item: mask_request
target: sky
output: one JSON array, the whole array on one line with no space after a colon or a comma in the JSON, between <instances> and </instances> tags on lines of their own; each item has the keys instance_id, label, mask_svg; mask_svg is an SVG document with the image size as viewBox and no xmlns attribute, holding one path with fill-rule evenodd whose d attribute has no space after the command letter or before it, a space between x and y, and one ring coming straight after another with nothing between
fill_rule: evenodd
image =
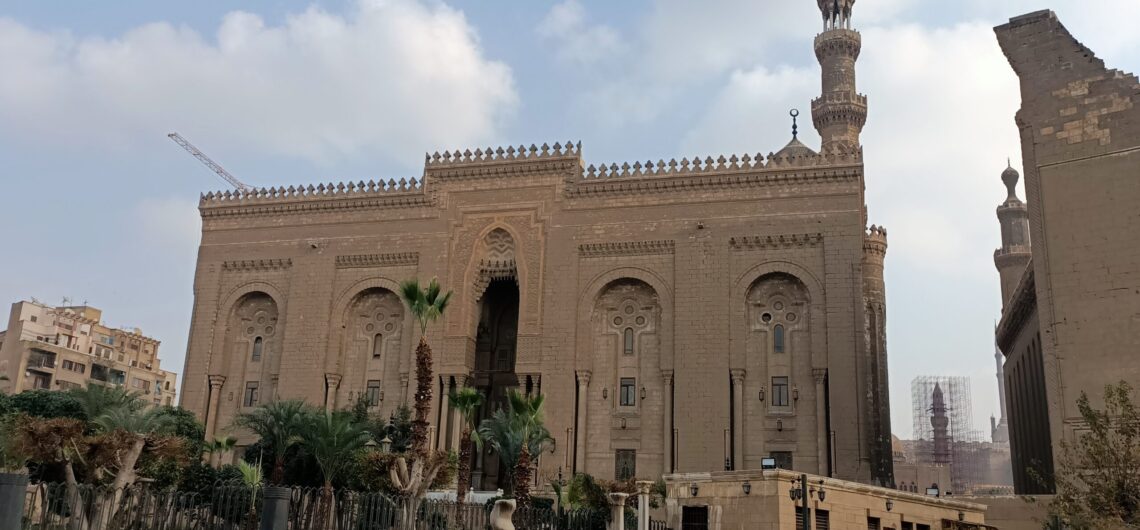
<instances>
[{"instance_id":1,"label":"sky","mask_svg":"<svg viewBox=\"0 0 1140 530\"><path fill-rule=\"evenodd\" d=\"M810 100L819 94L820 74L811 45L822 24L813 0L643 0L601 1L413 0L265 1L253 3L120 1L36 2L0 0L0 226L6 227L0 262L0 300L85 301L103 309L108 325L137 327L161 341L162 367L182 372L200 227L196 209L199 194L227 185L164 136L176 130L248 184L262 186L420 176L425 151L580 140L587 163L777 151L790 137L789 108L810 114ZM1000 314L999 284L991 253L1001 244L994 209L1006 196L999 177L1009 157L1019 169L1020 149L1013 117L1019 103L1018 82L997 46L991 27L1024 13L1048 7L1111 68L1140 71L1140 3L1133 0L859 0L852 21L864 38L856 82L869 99L869 118L863 134L869 222L888 227L887 324L893 429L905 439L911 432L910 382L918 375L960 375L972 378L974 424L988 434L988 416L998 413L992 328ZM801 140L819 145L809 120L801 120Z\"/></svg>"}]
</instances>

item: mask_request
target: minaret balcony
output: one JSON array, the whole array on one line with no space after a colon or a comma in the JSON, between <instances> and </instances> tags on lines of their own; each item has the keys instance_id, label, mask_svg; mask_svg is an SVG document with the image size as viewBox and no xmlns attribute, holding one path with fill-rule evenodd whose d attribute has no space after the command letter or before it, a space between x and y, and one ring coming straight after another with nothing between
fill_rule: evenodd
<instances>
[{"instance_id":1,"label":"minaret balcony","mask_svg":"<svg viewBox=\"0 0 1140 530\"><path fill-rule=\"evenodd\" d=\"M822 61L827 57L839 54L857 59L861 49L861 35L857 31L845 29L831 29L816 36L814 42L814 48L817 60Z\"/></svg>"}]
</instances>

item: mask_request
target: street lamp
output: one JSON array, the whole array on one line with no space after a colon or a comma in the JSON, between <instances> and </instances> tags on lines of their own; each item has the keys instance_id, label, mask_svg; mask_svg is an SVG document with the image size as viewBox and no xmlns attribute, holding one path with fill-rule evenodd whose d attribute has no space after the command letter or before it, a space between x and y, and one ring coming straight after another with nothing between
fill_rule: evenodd
<instances>
[{"instance_id":1,"label":"street lamp","mask_svg":"<svg viewBox=\"0 0 1140 530\"><path fill-rule=\"evenodd\" d=\"M750 495L751 489L751 482L746 480L742 485L742 489L744 494L746 495Z\"/></svg>"},{"instance_id":2,"label":"street lamp","mask_svg":"<svg viewBox=\"0 0 1140 530\"><path fill-rule=\"evenodd\" d=\"M810 505L811 493L816 493L820 501L824 501L825 493L823 490L823 480L819 480L819 489L812 488L809 490L806 474L801 474L800 478L792 480L792 487L789 491L789 497L795 502L802 500L803 506L799 506L802 510L802 525L801 530L811 530L810 521Z\"/></svg>"},{"instance_id":3,"label":"street lamp","mask_svg":"<svg viewBox=\"0 0 1140 530\"><path fill-rule=\"evenodd\" d=\"M893 500L889 498L886 501L886 509L888 512L892 511L893 507Z\"/></svg>"},{"instance_id":4,"label":"street lamp","mask_svg":"<svg viewBox=\"0 0 1140 530\"><path fill-rule=\"evenodd\" d=\"M691 496L695 497L698 493L698 486L694 481L692 484L691 482L689 489Z\"/></svg>"}]
</instances>

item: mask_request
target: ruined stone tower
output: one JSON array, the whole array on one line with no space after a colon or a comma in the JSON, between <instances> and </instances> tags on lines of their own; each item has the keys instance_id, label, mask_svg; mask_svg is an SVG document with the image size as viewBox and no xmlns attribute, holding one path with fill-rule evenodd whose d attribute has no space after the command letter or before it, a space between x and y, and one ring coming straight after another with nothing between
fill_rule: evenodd
<instances>
[{"instance_id":1,"label":"ruined stone tower","mask_svg":"<svg viewBox=\"0 0 1140 530\"><path fill-rule=\"evenodd\" d=\"M822 70L822 93L820 97L812 101L813 122L821 137L823 151L836 147L852 149L860 145L859 137L867 116L867 98L856 91L855 64L861 50L861 35L851 28L851 17L854 0L818 0L823 19L823 32L815 38L814 49Z\"/></svg>"},{"instance_id":2,"label":"ruined stone tower","mask_svg":"<svg viewBox=\"0 0 1140 530\"><path fill-rule=\"evenodd\" d=\"M1020 281L1031 256L1027 206L1016 196L1016 185L1021 175L1010 165L1001 173L1001 178L1007 189L1007 199L997 207L997 216L1000 223L1002 246L994 252L995 267L999 270L1003 309Z\"/></svg>"}]
</instances>

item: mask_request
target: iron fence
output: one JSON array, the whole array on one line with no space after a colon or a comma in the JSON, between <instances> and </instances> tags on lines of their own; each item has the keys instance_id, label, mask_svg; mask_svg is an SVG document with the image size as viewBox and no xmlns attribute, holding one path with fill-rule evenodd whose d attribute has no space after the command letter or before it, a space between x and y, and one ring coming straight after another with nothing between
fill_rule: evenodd
<instances>
[{"instance_id":1,"label":"iron fence","mask_svg":"<svg viewBox=\"0 0 1140 530\"><path fill-rule=\"evenodd\" d=\"M186 492L153 489L142 485L119 489L86 485L69 486L63 483L31 485L26 493L23 526L23 530L251 530L256 528L261 507L259 491L242 486L223 485L213 488L208 495Z\"/></svg>"},{"instance_id":2,"label":"iron fence","mask_svg":"<svg viewBox=\"0 0 1140 530\"><path fill-rule=\"evenodd\" d=\"M649 530L670 530L664 520L656 520L651 518L649 521Z\"/></svg>"},{"instance_id":3,"label":"iron fence","mask_svg":"<svg viewBox=\"0 0 1140 530\"><path fill-rule=\"evenodd\" d=\"M219 484L203 493L154 488L143 484L117 490L107 487L46 483L29 486L25 497L22 530L258 530L263 514L263 495L261 489L232 483ZM294 487L288 499L288 530L392 530L400 528L404 499L390 497L381 493ZM419 504L416 514L417 530L489 530L491 505L427 499ZM529 506L515 511L511 519L518 530L606 530L610 511L598 509L555 510L543 507ZM626 511L626 529L636 529L636 513ZM661 521L651 521L651 530L668 530Z\"/></svg>"}]
</instances>

